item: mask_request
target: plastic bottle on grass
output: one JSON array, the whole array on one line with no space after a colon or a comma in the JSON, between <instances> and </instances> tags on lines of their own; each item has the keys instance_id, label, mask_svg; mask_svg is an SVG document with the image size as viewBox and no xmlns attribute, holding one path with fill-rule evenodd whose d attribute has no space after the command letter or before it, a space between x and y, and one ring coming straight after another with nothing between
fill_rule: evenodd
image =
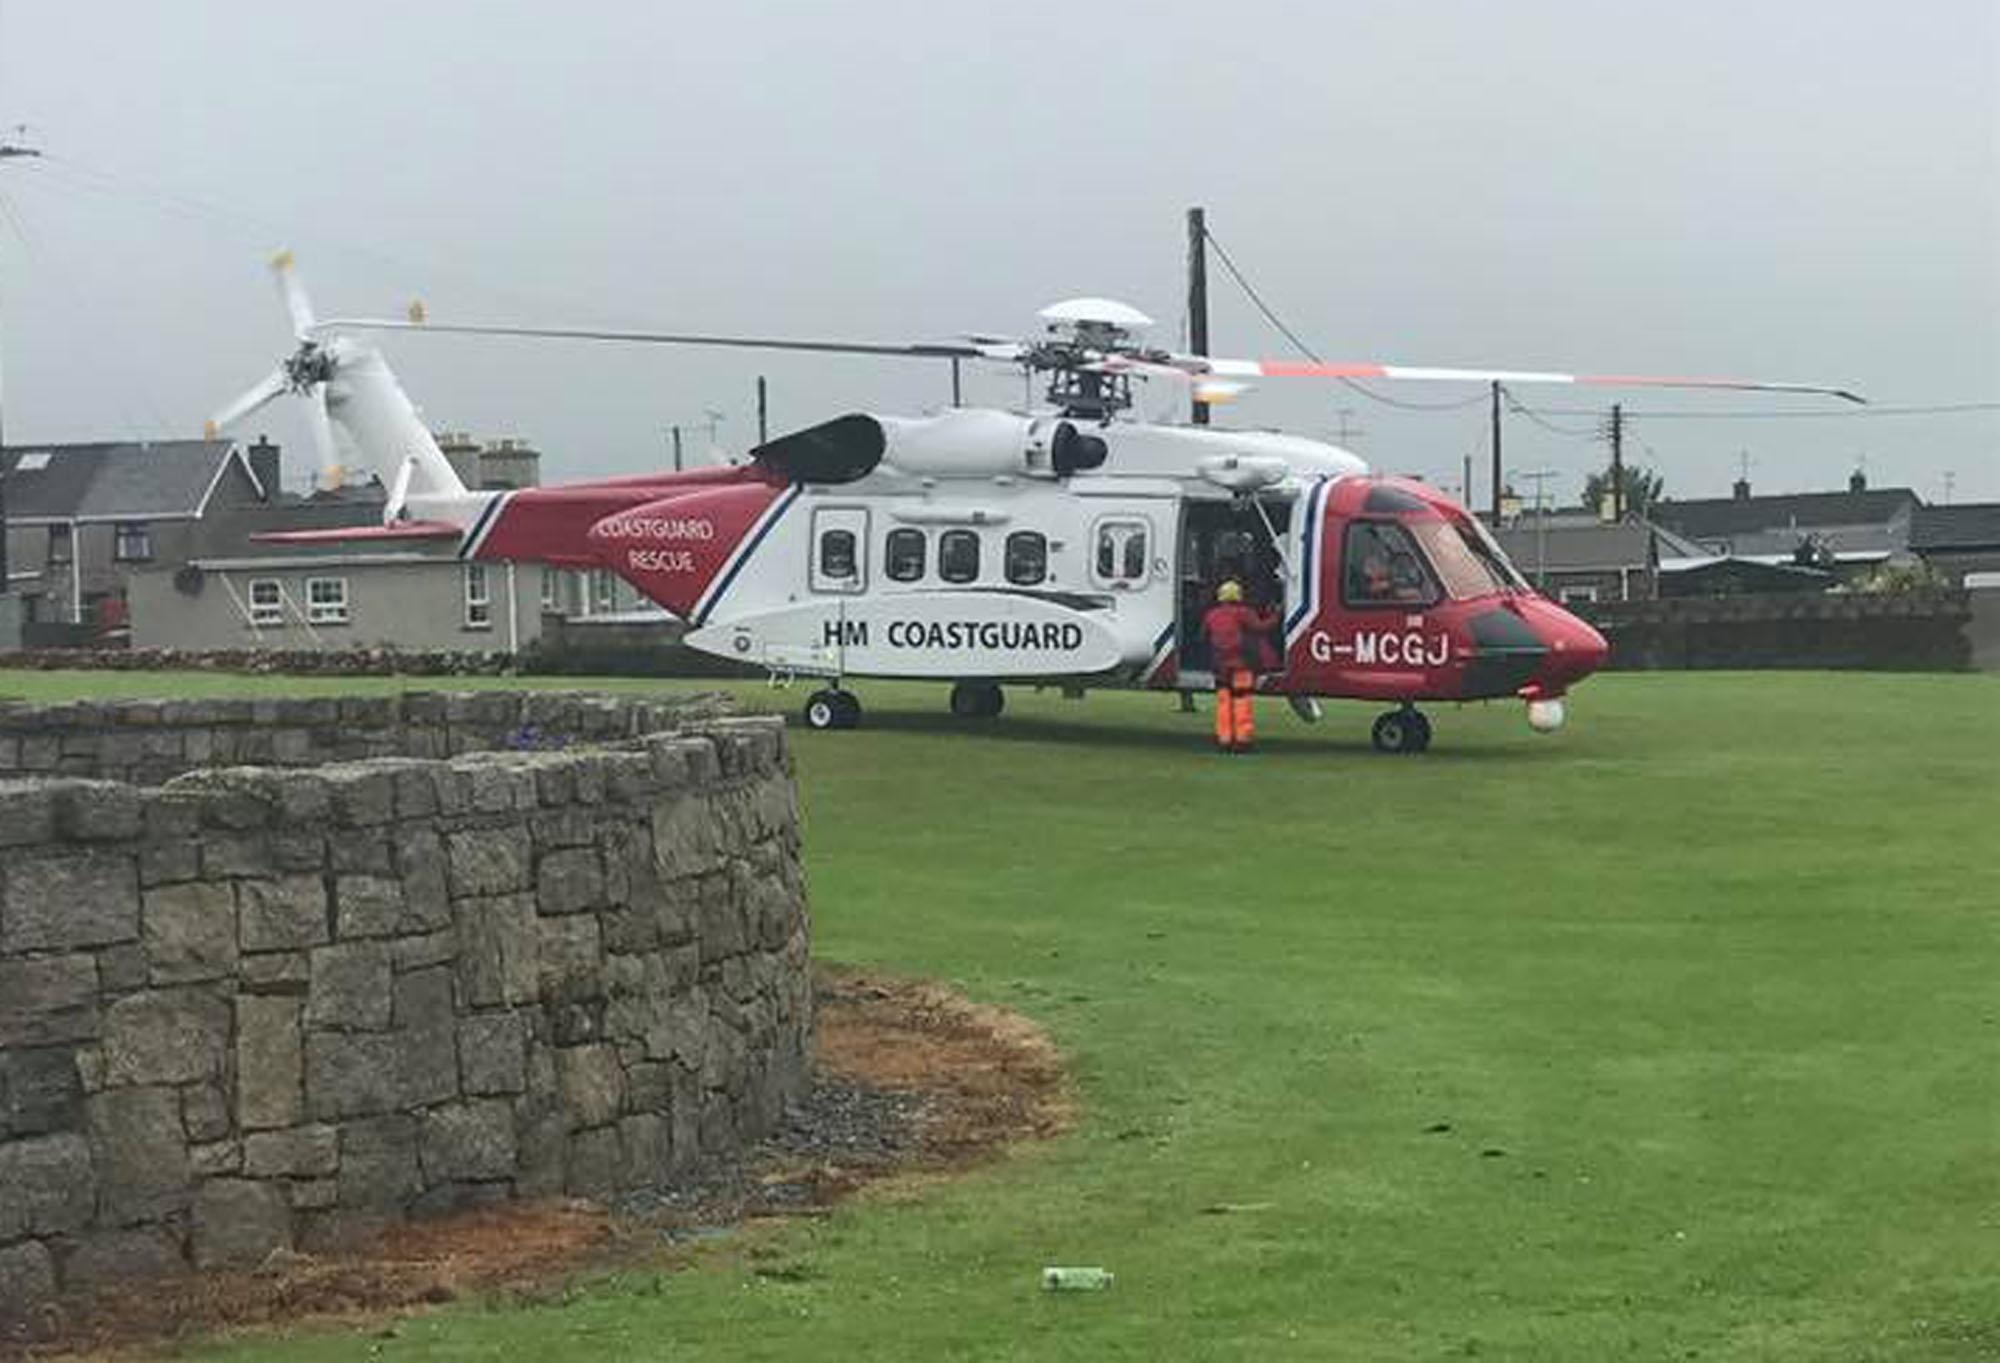
<instances>
[{"instance_id":1,"label":"plastic bottle on grass","mask_svg":"<svg viewBox=\"0 0 2000 1363\"><path fill-rule=\"evenodd\" d=\"M1096 1266L1049 1266L1042 1269L1042 1286L1047 1291L1102 1291L1112 1284L1115 1275L1107 1269Z\"/></svg>"}]
</instances>

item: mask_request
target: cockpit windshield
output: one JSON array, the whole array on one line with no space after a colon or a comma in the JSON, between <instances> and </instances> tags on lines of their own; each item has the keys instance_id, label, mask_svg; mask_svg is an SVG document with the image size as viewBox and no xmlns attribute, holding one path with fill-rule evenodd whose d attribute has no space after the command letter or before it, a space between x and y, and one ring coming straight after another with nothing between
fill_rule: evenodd
<instances>
[{"instance_id":1,"label":"cockpit windshield","mask_svg":"<svg viewBox=\"0 0 2000 1363\"><path fill-rule=\"evenodd\" d=\"M1470 599L1525 587L1524 582L1479 522L1418 521L1410 524L1450 598Z\"/></svg>"}]
</instances>

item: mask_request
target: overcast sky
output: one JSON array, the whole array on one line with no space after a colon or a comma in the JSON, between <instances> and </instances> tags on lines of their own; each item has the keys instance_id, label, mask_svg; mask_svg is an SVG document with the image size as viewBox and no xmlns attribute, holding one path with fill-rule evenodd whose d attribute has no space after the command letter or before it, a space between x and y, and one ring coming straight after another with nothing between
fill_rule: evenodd
<instances>
[{"instance_id":1,"label":"overcast sky","mask_svg":"<svg viewBox=\"0 0 2000 1363\"><path fill-rule=\"evenodd\" d=\"M1082 292L1120 297L1155 315L1169 344L1183 325L1184 208L1205 204L1215 235L1290 326L1328 358L1634 372L1697 372L1849 384L1884 406L2000 401L2000 31L1994 0L1750 0L1236 4L659 3L334 0L316 5L0 0L0 126L25 123L47 160L0 162L0 319L9 442L190 434L287 348L287 325L262 267L274 248L294 247L323 314L396 311L420 296L434 319L526 320L897 340L1028 330L1043 303ZM912 412L947 400L947 374L935 364L434 338L391 339L389 357L433 426L534 439L548 480L658 466L668 426L719 408L726 448L754 437L753 378L770 375L774 431L857 409ZM1836 409L1813 399L1520 389L1561 433L1512 414L1504 432L1508 468L1553 470L1564 501L1605 457L1586 408L1623 396L1635 411L1630 452L1682 496L1725 495L1745 451L1760 491L1839 488L1863 456L1871 482L1962 501L2000 498L2000 413L1786 419L1664 415ZM1461 456L1478 455L1475 497L1486 498L1484 406L1411 414L1334 384L1274 381L1226 411L1228 421L1349 439L1374 464L1457 487ZM1212 348L1253 357L1293 354L1216 269ZM273 409L251 423L285 442L298 471L311 462L296 412ZM1430 405L1479 395L1456 385L1378 385L1386 397ZM971 385L978 401L1019 404L1020 377L998 370ZM1178 416L1182 404L1156 386L1145 405Z\"/></svg>"}]
</instances>

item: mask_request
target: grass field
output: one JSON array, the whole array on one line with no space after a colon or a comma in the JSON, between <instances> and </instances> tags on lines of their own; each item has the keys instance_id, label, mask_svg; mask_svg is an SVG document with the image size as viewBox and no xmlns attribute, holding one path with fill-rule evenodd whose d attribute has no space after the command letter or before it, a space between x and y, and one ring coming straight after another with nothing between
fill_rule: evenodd
<instances>
[{"instance_id":1,"label":"grass field","mask_svg":"<svg viewBox=\"0 0 2000 1363\"><path fill-rule=\"evenodd\" d=\"M1078 1132L957 1182L850 1204L828 1220L764 1232L787 1272L756 1276L726 1240L686 1273L608 1279L547 1308L453 1308L379 1340L319 1331L214 1346L228 1357L694 1359L1988 1359L2000 1345L2000 678L1719 674L1607 676L1580 690L1562 736L1534 738L1514 705L1436 711L1437 746L1423 758L1381 758L1366 748L1370 708L1336 705L1318 730L1268 706L1265 750L1249 760L1216 757L1168 698L1106 694L1081 704L1016 692L1002 721L967 734L941 716L941 691L866 685L870 726L852 734L793 734L804 793L817 951L825 958L944 978L1042 1021L1073 1059L1084 1116ZM48 695L334 688L314 681L9 675L0 689ZM1045 1263L1104 1264L1119 1275L1105 1294L1044 1295L1035 1276Z\"/></svg>"}]
</instances>

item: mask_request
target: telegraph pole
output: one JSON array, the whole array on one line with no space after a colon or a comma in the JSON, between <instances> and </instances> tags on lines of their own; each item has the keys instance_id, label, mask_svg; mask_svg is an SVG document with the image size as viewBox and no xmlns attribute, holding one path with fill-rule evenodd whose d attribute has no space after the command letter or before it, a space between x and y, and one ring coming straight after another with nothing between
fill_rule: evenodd
<instances>
[{"instance_id":1,"label":"telegraph pole","mask_svg":"<svg viewBox=\"0 0 2000 1363\"><path fill-rule=\"evenodd\" d=\"M1204 356L1208 354L1209 344L1207 304L1205 209L1194 206L1187 211L1188 260L1187 305L1189 324L1189 345L1191 353ZM1192 401L1191 418L1194 425L1209 425L1209 405L1196 398Z\"/></svg>"},{"instance_id":2,"label":"telegraph pole","mask_svg":"<svg viewBox=\"0 0 2000 1363\"><path fill-rule=\"evenodd\" d=\"M1624 501L1622 447L1622 403L1614 403L1611 410L1610 431L1611 461L1611 492L1614 524L1622 524L1624 520Z\"/></svg>"},{"instance_id":3,"label":"telegraph pole","mask_svg":"<svg viewBox=\"0 0 2000 1363\"><path fill-rule=\"evenodd\" d=\"M10 592L10 578L5 529L4 458L0 458L0 597ZM42 154L36 149L0 138L0 163L18 159L37 158ZM0 384L0 456L4 456L4 384ZM4 361L4 342L0 340L0 361Z\"/></svg>"},{"instance_id":4,"label":"telegraph pole","mask_svg":"<svg viewBox=\"0 0 2000 1363\"><path fill-rule=\"evenodd\" d=\"M1493 380L1490 386L1491 407L1490 414L1491 469L1492 477L1490 512L1492 526L1497 528L1501 520L1501 498L1503 481L1501 413L1502 388L1498 380Z\"/></svg>"},{"instance_id":5,"label":"telegraph pole","mask_svg":"<svg viewBox=\"0 0 2000 1363\"><path fill-rule=\"evenodd\" d=\"M758 442L760 446L767 442L767 385L765 377L760 375L756 382Z\"/></svg>"},{"instance_id":6,"label":"telegraph pole","mask_svg":"<svg viewBox=\"0 0 2000 1363\"><path fill-rule=\"evenodd\" d=\"M674 471L679 472L683 470L682 428L678 424L670 426L673 463Z\"/></svg>"}]
</instances>

